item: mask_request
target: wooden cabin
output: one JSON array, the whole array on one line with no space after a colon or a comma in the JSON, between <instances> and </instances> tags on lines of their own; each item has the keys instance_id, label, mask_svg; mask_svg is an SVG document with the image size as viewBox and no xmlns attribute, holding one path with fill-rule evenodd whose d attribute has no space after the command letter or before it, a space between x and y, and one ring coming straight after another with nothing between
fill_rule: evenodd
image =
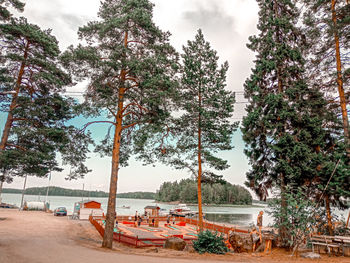
<instances>
[{"instance_id":1,"label":"wooden cabin","mask_svg":"<svg viewBox=\"0 0 350 263\"><path fill-rule=\"evenodd\" d=\"M102 216L103 214L103 209L101 209L101 203L91 200L88 200L84 201L75 203L74 207L74 211L73 216L76 217L81 220L88 220L90 215L97 216Z\"/></svg>"},{"instance_id":2,"label":"wooden cabin","mask_svg":"<svg viewBox=\"0 0 350 263\"><path fill-rule=\"evenodd\" d=\"M148 216L153 217L157 217L159 216L159 212L160 208L159 206L146 206L144 209Z\"/></svg>"}]
</instances>

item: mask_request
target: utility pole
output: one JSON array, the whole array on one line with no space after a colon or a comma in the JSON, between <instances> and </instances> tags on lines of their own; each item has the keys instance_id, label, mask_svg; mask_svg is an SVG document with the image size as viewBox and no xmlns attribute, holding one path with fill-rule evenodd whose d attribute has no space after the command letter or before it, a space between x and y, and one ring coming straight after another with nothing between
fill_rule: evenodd
<instances>
[{"instance_id":1,"label":"utility pole","mask_svg":"<svg viewBox=\"0 0 350 263\"><path fill-rule=\"evenodd\" d=\"M23 204L24 194L26 187L27 178L27 174L26 173L25 178L24 184L22 192L21 204L19 209L22 210L23 208Z\"/></svg>"},{"instance_id":2,"label":"utility pole","mask_svg":"<svg viewBox=\"0 0 350 263\"><path fill-rule=\"evenodd\" d=\"M49 179L46 195L45 200L45 204L46 206L49 191L51 178L51 169L49 175Z\"/></svg>"}]
</instances>

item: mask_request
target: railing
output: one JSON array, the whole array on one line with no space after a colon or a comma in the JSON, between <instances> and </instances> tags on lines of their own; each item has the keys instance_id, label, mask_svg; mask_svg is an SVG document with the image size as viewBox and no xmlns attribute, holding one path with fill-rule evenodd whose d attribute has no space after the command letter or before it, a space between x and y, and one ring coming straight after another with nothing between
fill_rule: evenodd
<instances>
[{"instance_id":1,"label":"railing","mask_svg":"<svg viewBox=\"0 0 350 263\"><path fill-rule=\"evenodd\" d=\"M166 240L165 238L140 238L137 236L130 236L125 234L113 232L113 238L114 240L125 244L130 245L137 247L152 247L156 246L161 247L163 246ZM104 228L102 222L105 218L103 217L94 217L90 215L89 220L95 227L102 237L103 237L104 233ZM184 241L188 243L192 242L195 238L184 238ZM120 218L117 217L118 220L122 220L123 218L118 219ZM161 218L156 218L160 221Z\"/></svg>"},{"instance_id":2,"label":"railing","mask_svg":"<svg viewBox=\"0 0 350 263\"><path fill-rule=\"evenodd\" d=\"M230 227L219 225L213 223L205 222L204 220L203 224L203 228L210 230L221 232L221 233L228 234L229 232L230 231L242 233L248 233L248 230L238 229L234 227ZM180 220L183 222L194 225L199 226L199 221L195 219L187 218L181 218Z\"/></svg>"},{"instance_id":3,"label":"railing","mask_svg":"<svg viewBox=\"0 0 350 263\"><path fill-rule=\"evenodd\" d=\"M134 216L130 216L120 215L122 216L117 216L116 218L119 222L124 221L134 221ZM156 217L150 216L149 219L149 221L153 221L151 220L154 219L160 221L167 221L167 217L165 216L160 216ZM176 222L181 220L177 217L175 217ZM141 218L144 220L144 217Z\"/></svg>"}]
</instances>

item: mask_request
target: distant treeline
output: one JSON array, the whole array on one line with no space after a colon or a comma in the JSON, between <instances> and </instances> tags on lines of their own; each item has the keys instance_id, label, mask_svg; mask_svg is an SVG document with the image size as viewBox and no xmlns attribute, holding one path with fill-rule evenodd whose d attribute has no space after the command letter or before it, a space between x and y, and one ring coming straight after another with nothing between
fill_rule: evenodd
<instances>
[{"instance_id":1,"label":"distant treeline","mask_svg":"<svg viewBox=\"0 0 350 263\"><path fill-rule=\"evenodd\" d=\"M249 191L245 188L241 186L237 185L233 185L227 182L223 182L225 183L202 184L202 202L205 204L223 204L246 205L252 205L252 197ZM158 191L157 191L155 199L162 202L167 202L178 201L186 203L198 203L197 194L197 182L193 180L189 179L183 179L178 183L177 181L172 183L168 182L163 183Z\"/></svg>"},{"instance_id":2,"label":"distant treeline","mask_svg":"<svg viewBox=\"0 0 350 263\"><path fill-rule=\"evenodd\" d=\"M130 192L126 193L121 193L117 194L118 197L122 198L126 198L143 199L150 199L155 200L155 197L156 193L152 192Z\"/></svg>"},{"instance_id":3,"label":"distant treeline","mask_svg":"<svg viewBox=\"0 0 350 263\"><path fill-rule=\"evenodd\" d=\"M108 197L108 193L101 191L88 191L84 190L69 189L58 187L53 186L49 188L48 196L63 196L82 197L80 196L89 197ZM155 193L149 192L131 192L129 193L123 193L117 194L118 197L123 198L147 199L155 199ZM28 188L25 190L25 194L30 195L39 195L43 196L46 195L47 187L34 187L32 188ZM1 191L4 193L22 193L22 190L18 189L5 188Z\"/></svg>"}]
</instances>

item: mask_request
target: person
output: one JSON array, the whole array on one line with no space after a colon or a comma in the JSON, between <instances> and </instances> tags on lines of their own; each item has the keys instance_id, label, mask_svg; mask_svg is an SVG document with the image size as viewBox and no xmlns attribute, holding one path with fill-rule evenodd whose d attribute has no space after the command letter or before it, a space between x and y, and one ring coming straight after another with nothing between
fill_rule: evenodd
<instances>
[{"instance_id":1,"label":"person","mask_svg":"<svg viewBox=\"0 0 350 263\"><path fill-rule=\"evenodd\" d=\"M174 215L172 219L173 223L174 225L176 220L175 216Z\"/></svg>"},{"instance_id":2,"label":"person","mask_svg":"<svg viewBox=\"0 0 350 263\"><path fill-rule=\"evenodd\" d=\"M118 221L116 219L115 226L118 230Z\"/></svg>"},{"instance_id":3,"label":"person","mask_svg":"<svg viewBox=\"0 0 350 263\"><path fill-rule=\"evenodd\" d=\"M135 215L134 221L136 222L138 218L138 210L137 212L136 210Z\"/></svg>"},{"instance_id":4,"label":"person","mask_svg":"<svg viewBox=\"0 0 350 263\"><path fill-rule=\"evenodd\" d=\"M138 226L140 226L142 221L142 220L141 216L138 216Z\"/></svg>"},{"instance_id":5,"label":"person","mask_svg":"<svg viewBox=\"0 0 350 263\"><path fill-rule=\"evenodd\" d=\"M262 238L261 233L260 231L259 233L255 227L253 227L251 233L250 231L250 235L252 243L252 250L254 253L256 249L258 244L262 242Z\"/></svg>"},{"instance_id":6,"label":"person","mask_svg":"<svg viewBox=\"0 0 350 263\"><path fill-rule=\"evenodd\" d=\"M153 217L152 219L152 226L155 226L154 222L155 224L155 219Z\"/></svg>"},{"instance_id":7,"label":"person","mask_svg":"<svg viewBox=\"0 0 350 263\"><path fill-rule=\"evenodd\" d=\"M168 215L167 220L167 224L170 224L170 215Z\"/></svg>"},{"instance_id":8,"label":"person","mask_svg":"<svg viewBox=\"0 0 350 263\"><path fill-rule=\"evenodd\" d=\"M262 229L263 215L264 212L262 211L260 211L257 218L257 228L258 226L260 233Z\"/></svg>"}]
</instances>

